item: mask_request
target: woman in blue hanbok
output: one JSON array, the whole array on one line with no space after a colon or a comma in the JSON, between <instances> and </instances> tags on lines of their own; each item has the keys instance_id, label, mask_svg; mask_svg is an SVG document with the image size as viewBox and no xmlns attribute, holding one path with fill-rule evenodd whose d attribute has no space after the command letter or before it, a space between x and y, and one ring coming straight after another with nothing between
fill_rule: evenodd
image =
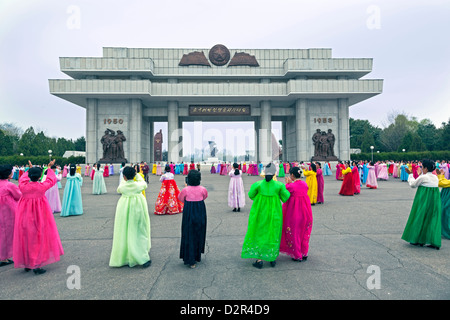
<instances>
[{"instance_id":1,"label":"woman in blue hanbok","mask_svg":"<svg viewBox=\"0 0 450 320\"><path fill-rule=\"evenodd\" d=\"M401 181L406 181L404 182L408 181L408 176L409 176L407 172L406 173L406 169L408 169L408 166L404 163L402 163L401 167L400 165L401 170L400 177Z\"/></svg>"},{"instance_id":2,"label":"woman in blue hanbok","mask_svg":"<svg viewBox=\"0 0 450 320\"><path fill-rule=\"evenodd\" d=\"M82 197L81 192L81 188L83 181L83 179L79 173L76 173L76 166L71 164L64 189L63 199L62 203L61 216L64 217L75 215L79 215L83 214Z\"/></svg>"},{"instance_id":3,"label":"woman in blue hanbok","mask_svg":"<svg viewBox=\"0 0 450 320\"><path fill-rule=\"evenodd\" d=\"M329 162L325 162L323 168L323 175L326 176L332 175L332 172L330 167Z\"/></svg>"}]
</instances>

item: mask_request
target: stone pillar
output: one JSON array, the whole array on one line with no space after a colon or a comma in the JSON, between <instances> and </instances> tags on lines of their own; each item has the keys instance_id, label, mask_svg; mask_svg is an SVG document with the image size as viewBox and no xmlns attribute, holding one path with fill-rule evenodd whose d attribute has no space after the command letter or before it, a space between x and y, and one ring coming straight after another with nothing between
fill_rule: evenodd
<instances>
[{"instance_id":1,"label":"stone pillar","mask_svg":"<svg viewBox=\"0 0 450 320\"><path fill-rule=\"evenodd\" d=\"M143 119L142 110L142 105L141 100L137 99L131 99L130 104L129 136L124 143L128 143L129 157L125 154L125 156L130 163L135 163L143 161L141 149L142 141L141 137L142 133L142 123Z\"/></svg>"},{"instance_id":2,"label":"stone pillar","mask_svg":"<svg viewBox=\"0 0 450 320\"><path fill-rule=\"evenodd\" d=\"M272 161L272 148L271 125L271 105L270 101L261 101L260 105L261 113L260 117L259 140L258 146L259 148L259 161L263 163L264 167L267 164Z\"/></svg>"},{"instance_id":3,"label":"stone pillar","mask_svg":"<svg viewBox=\"0 0 450 320\"><path fill-rule=\"evenodd\" d=\"M307 116L306 107L307 103L306 99L298 99L296 102L296 146L297 154L296 152L297 161L306 161L310 159L312 155L308 155L308 147L307 143L309 143L310 137L307 136L308 131L307 128Z\"/></svg>"},{"instance_id":4,"label":"stone pillar","mask_svg":"<svg viewBox=\"0 0 450 320\"><path fill-rule=\"evenodd\" d=\"M168 101L168 162L179 162L179 138L180 134L178 128L179 124L178 111L178 101Z\"/></svg>"},{"instance_id":5,"label":"stone pillar","mask_svg":"<svg viewBox=\"0 0 450 320\"><path fill-rule=\"evenodd\" d=\"M350 143L349 138L350 140L349 127L349 108L347 99L338 99L338 134L335 133L336 139L338 141L339 149L338 153L336 154L340 160L350 160Z\"/></svg>"},{"instance_id":6,"label":"stone pillar","mask_svg":"<svg viewBox=\"0 0 450 320\"><path fill-rule=\"evenodd\" d=\"M100 140L98 136L98 99L87 98L86 115L86 163L89 163L91 165L96 162L99 158L97 153L99 144L100 144Z\"/></svg>"}]
</instances>

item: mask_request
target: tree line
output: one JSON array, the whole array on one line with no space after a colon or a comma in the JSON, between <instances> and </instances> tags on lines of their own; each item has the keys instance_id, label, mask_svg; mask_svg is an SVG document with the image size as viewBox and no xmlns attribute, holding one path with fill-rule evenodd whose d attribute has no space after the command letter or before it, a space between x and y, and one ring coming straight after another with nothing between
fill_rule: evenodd
<instances>
[{"instance_id":1,"label":"tree line","mask_svg":"<svg viewBox=\"0 0 450 320\"><path fill-rule=\"evenodd\" d=\"M382 128L373 125L367 120L349 119L350 135L350 147L353 149L360 149L362 153L372 153L371 145L374 147L374 152L387 153L408 153L413 152L418 153L442 151L450 151L450 119L446 122L442 122L440 127L436 127L430 119L424 119L420 121L415 117L411 117L404 113L392 112L387 118L388 123Z\"/></svg>"},{"instance_id":2,"label":"tree line","mask_svg":"<svg viewBox=\"0 0 450 320\"><path fill-rule=\"evenodd\" d=\"M86 142L84 137L81 137L75 140L63 138L49 137L42 131L36 132L32 126L23 131L22 129L11 123L0 123L0 156L17 156L22 155L26 157L49 156L49 150L51 150L54 157L62 157L65 151L86 151Z\"/></svg>"}]
</instances>

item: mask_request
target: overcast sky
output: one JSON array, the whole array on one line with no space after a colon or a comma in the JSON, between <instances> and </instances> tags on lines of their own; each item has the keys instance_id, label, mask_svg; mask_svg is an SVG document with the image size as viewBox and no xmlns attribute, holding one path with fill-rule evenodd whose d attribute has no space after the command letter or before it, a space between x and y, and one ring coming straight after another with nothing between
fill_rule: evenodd
<instances>
[{"instance_id":1,"label":"overcast sky","mask_svg":"<svg viewBox=\"0 0 450 320\"><path fill-rule=\"evenodd\" d=\"M357 119L365 119L382 128L390 112L404 112L421 120L428 118L438 127L450 118L450 43L448 34L450 30L450 0L407 1L321 0L312 1L292 0L242 0L214 1L200 0L128 1L34 0L0 0L0 123L11 122L24 129L30 126L51 136L75 139L85 135L85 109L49 94L48 79L63 79L68 78L59 69L59 57L102 57L102 47L210 48L219 42L231 49L302 48L332 48L333 58L373 58L373 71L364 78L385 80L382 94L351 107L350 116Z\"/></svg>"}]
</instances>

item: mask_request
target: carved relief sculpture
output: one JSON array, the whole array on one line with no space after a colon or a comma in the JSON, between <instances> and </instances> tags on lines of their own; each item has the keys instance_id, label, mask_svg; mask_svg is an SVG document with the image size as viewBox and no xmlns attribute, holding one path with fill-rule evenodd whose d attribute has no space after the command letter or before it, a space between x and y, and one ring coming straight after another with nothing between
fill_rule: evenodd
<instances>
[{"instance_id":1,"label":"carved relief sculpture","mask_svg":"<svg viewBox=\"0 0 450 320\"><path fill-rule=\"evenodd\" d=\"M100 141L102 145L103 153L103 157L97 162L102 163L118 163L127 162L127 160L124 156L123 142L127 140L126 139L121 130L117 130L117 136L115 130L107 129L102 137Z\"/></svg>"}]
</instances>

